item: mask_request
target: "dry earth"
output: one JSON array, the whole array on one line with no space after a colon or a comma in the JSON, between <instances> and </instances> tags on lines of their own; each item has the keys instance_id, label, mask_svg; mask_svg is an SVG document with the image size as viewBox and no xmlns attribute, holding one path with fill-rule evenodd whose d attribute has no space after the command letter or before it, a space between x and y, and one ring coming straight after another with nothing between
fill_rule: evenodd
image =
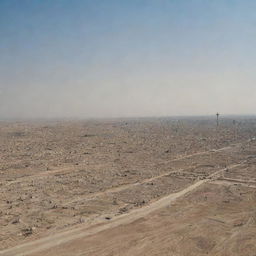
<instances>
[{"instance_id":1,"label":"dry earth","mask_svg":"<svg viewBox=\"0 0 256 256\"><path fill-rule=\"evenodd\" d=\"M0 255L165 255L256 255L256 140L256 119L241 118L234 124L231 119L222 120L220 127L216 130L214 120L201 119L195 120L191 118L179 120L171 119L157 119L45 122L0 122L0 129L0 179Z\"/></svg>"}]
</instances>

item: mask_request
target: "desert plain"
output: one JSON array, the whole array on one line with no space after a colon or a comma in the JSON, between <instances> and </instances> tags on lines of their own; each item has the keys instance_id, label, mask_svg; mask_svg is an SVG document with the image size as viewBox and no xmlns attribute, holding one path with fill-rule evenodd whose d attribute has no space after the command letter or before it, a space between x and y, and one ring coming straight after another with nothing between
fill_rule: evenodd
<instances>
[{"instance_id":1,"label":"desert plain","mask_svg":"<svg viewBox=\"0 0 256 256\"><path fill-rule=\"evenodd\" d=\"M32 255L45 256L92 256L114 256L159 255L182 256L189 255L256 256L256 117L222 117L217 127L215 117L114 119L84 120L76 120L0 121L0 256Z\"/></svg>"}]
</instances>

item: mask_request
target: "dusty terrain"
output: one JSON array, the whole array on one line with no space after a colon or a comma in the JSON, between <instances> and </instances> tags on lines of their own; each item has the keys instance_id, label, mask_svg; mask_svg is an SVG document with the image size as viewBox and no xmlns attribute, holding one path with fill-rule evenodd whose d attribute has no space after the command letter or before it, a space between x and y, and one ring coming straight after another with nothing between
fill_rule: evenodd
<instances>
[{"instance_id":1,"label":"dusty terrain","mask_svg":"<svg viewBox=\"0 0 256 256\"><path fill-rule=\"evenodd\" d=\"M0 129L0 255L191 255L243 255L256 256L256 119L240 118L234 124L233 119L223 119L217 130L214 120L186 118L188 119L159 119L76 121L0 122Z\"/></svg>"}]
</instances>

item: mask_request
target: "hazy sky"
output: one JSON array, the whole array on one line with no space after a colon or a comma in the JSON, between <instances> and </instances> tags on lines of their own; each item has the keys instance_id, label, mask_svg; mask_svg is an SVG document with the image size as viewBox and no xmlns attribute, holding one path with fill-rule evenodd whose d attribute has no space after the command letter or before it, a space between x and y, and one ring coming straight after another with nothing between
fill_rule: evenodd
<instances>
[{"instance_id":1,"label":"hazy sky","mask_svg":"<svg viewBox=\"0 0 256 256\"><path fill-rule=\"evenodd\" d=\"M256 0L239 0L126 0L113 1L109 0L0 0L0 118L69 117L163 116L174 115L205 115L219 112L227 114L256 114Z\"/></svg>"}]
</instances>

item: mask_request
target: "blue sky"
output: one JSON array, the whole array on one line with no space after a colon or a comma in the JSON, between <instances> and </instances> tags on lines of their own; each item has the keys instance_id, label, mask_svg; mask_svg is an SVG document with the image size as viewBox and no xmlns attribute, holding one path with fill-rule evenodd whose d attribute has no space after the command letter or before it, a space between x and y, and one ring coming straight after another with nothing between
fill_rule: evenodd
<instances>
[{"instance_id":1,"label":"blue sky","mask_svg":"<svg viewBox=\"0 0 256 256\"><path fill-rule=\"evenodd\" d=\"M141 116L192 115L209 115L218 111L227 114L255 114L256 104L256 74L255 70L256 50L256 2L247 0L241 1L231 0L213 1L201 0L179 1L165 0L145 1L139 0L119 1L39 0L22 1L0 0L0 118L31 117L99 117Z\"/></svg>"}]
</instances>

